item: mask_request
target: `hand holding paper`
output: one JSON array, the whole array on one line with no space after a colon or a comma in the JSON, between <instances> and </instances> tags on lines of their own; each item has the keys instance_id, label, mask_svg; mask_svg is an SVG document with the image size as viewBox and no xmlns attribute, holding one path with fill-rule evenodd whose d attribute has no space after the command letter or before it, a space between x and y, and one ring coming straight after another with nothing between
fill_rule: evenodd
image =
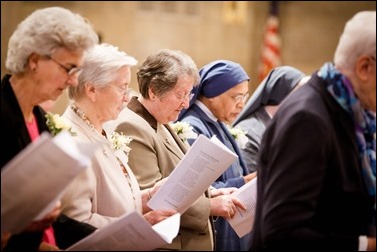
<instances>
[{"instance_id":1,"label":"hand holding paper","mask_svg":"<svg viewBox=\"0 0 377 252\"><path fill-rule=\"evenodd\" d=\"M152 209L175 209L181 214L185 212L208 188L238 157L214 136L210 139L203 135L199 135L199 136L184 157L170 175L168 179L156 193L148 203L148 206Z\"/></svg>"},{"instance_id":2,"label":"hand holding paper","mask_svg":"<svg viewBox=\"0 0 377 252\"><path fill-rule=\"evenodd\" d=\"M229 224L231 225L239 237L242 237L248 233L252 231L253 226L255 218L255 214L257 198L257 178L255 178L243 186L237 191L232 195L237 198L247 207L246 211L239 209L238 210L232 219L228 219Z\"/></svg>"},{"instance_id":3,"label":"hand holding paper","mask_svg":"<svg viewBox=\"0 0 377 252\"><path fill-rule=\"evenodd\" d=\"M96 231L92 234L68 248L67 251L149 251L163 246L168 243L170 244L177 235L179 230L180 222L180 214L177 213L164 220L159 223L152 226L137 212L132 212L121 217L119 220L112 223L103 228Z\"/></svg>"},{"instance_id":4,"label":"hand holding paper","mask_svg":"<svg viewBox=\"0 0 377 252\"><path fill-rule=\"evenodd\" d=\"M92 145L78 146L71 135L67 132L63 132L54 137L47 133L43 133L38 139L30 144L7 164L6 164L1 173L1 233L8 231L12 233L19 233L34 220L39 220L45 216L53 210L68 184L82 171L87 167L90 161L90 156L93 154L96 147Z\"/></svg>"}]
</instances>

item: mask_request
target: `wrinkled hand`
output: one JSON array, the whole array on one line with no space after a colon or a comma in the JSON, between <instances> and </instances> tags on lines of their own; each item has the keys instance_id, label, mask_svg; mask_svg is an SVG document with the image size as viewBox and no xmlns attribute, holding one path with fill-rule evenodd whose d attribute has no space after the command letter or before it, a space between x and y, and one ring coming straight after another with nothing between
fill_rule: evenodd
<instances>
[{"instance_id":1,"label":"wrinkled hand","mask_svg":"<svg viewBox=\"0 0 377 252\"><path fill-rule=\"evenodd\" d=\"M217 189L213 187L213 188L210 189L211 198L212 197L216 197L222 195L229 195L238 190L238 188L234 187L221 188Z\"/></svg>"},{"instance_id":2,"label":"wrinkled hand","mask_svg":"<svg viewBox=\"0 0 377 252\"><path fill-rule=\"evenodd\" d=\"M144 214L144 218L152 225L153 225L160 222L173 215L178 212L177 211L172 209L170 210L157 210L149 211L148 213Z\"/></svg>"},{"instance_id":3,"label":"wrinkled hand","mask_svg":"<svg viewBox=\"0 0 377 252\"><path fill-rule=\"evenodd\" d=\"M225 219L229 219L233 218L238 208L242 210L246 210L246 208L242 203L241 201L231 195L222 195L210 199L211 207L211 215L215 216L219 216L225 218Z\"/></svg>"},{"instance_id":4,"label":"wrinkled hand","mask_svg":"<svg viewBox=\"0 0 377 252\"><path fill-rule=\"evenodd\" d=\"M54 209L42 219L37 221L32 222L32 223L24 230L29 232L42 231L51 226L52 224L57 218L60 215L61 211L61 203L62 202L58 201Z\"/></svg>"}]
</instances>

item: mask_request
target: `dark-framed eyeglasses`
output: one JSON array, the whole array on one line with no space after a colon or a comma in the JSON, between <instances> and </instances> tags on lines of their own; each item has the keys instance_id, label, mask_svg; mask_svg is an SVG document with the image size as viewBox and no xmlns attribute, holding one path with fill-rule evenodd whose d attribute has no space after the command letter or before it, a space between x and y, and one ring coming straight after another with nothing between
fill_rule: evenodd
<instances>
[{"instance_id":1,"label":"dark-framed eyeglasses","mask_svg":"<svg viewBox=\"0 0 377 252\"><path fill-rule=\"evenodd\" d=\"M72 66L74 67L66 67L66 66L55 59L48 55L45 56L50 60L54 62L58 65L63 69L65 70L68 76L71 76L75 74L80 72L82 69L78 67Z\"/></svg>"}]
</instances>

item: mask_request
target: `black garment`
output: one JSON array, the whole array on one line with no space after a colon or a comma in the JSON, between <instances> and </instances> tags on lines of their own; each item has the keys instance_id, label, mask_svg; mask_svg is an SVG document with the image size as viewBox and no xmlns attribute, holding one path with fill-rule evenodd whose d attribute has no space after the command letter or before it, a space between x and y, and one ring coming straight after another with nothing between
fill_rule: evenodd
<instances>
[{"instance_id":1,"label":"black garment","mask_svg":"<svg viewBox=\"0 0 377 252\"><path fill-rule=\"evenodd\" d=\"M55 234L56 243L60 249L65 249L87 236L96 230L96 228L89 224L82 222L80 222L65 215L61 214L57 220L53 223L53 227Z\"/></svg>"},{"instance_id":2,"label":"black garment","mask_svg":"<svg viewBox=\"0 0 377 252\"><path fill-rule=\"evenodd\" d=\"M1 82L0 99L1 128L0 133L0 165L1 169L14 157L26 147L31 141L22 112L16 97L9 81L11 75L5 75ZM58 247L63 249L83 238L95 230L94 227L88 224L79 222L61 214L58 219L54 224L56 239ZM12 235L3 251L37 251L43 237L43 232L24 232L17 235ZM46 124L45 111L39 106L35 106L33 111L38 127L40 133L49 130Z\"/></svg>"},{"instance_id":3,"label":"black garment","mask_svg":"<svg viewBox=\"0 0 377 252\"><path fill-rule=\"evenodd\" d=\"M326 250L358 251L358 236L363 235L368 235L370 222L373 217L373 201L366 190L358 156L358 152L353 122L348 114L339 105L328 92L322 80L314 73L308 83L291 94L290 98L282 102L278 110L265 132L261 144L257 185L257 203L251 250L256 251L269 251L273 250L286 251L320 251Z\"/></svg>"},{"instance_id":4,"label":"black garment","mask_svg":"<svg viewBox=\"0 0 377 252\"><path fill-rule=\"evenodd\" d=\"M43 237L43 232L23 232L21 233L16 235L12 235L9 239L7 243L7 244L2 251L14 251L18 252L25 251L38 251L38 249Z\"/></svg>"},{"instance_id":5,"label":"black garment","mask_svg":"<svg viewBox=\"0 0 377 252\"><path fill-rule=\"evenodd\" d=\"M258 170L258 158L260 147L260 145L264 132L271 120L270 116L268 114L263 106L258 108L255 112L248 117L243 119L234 126L238 127L245 131L246 131L246 136L248 139L245 148L241 149L240 150L245 161L249 172L250 173L254 172Z\"/></svg>"},{"instance_id":6,"label":"black garment","mask_svg":"<svg viewBox=\"0 0 377 252\"><path fill-rule=\"evenodd\" d=\"M238 127L247 132L246 135L248 139L245 148L241 150L243 156L246 162L250 174L258 170L258 158L261 140L265 130L271 120L271 119L265 109L265 106L277 106L287 97L298 84L304 76L304 73L294 67L286 66L282 66L272 69L269 73L259 85L245 105L241 112L232 123L234 127Z\"/></svg>"}]
</instances>

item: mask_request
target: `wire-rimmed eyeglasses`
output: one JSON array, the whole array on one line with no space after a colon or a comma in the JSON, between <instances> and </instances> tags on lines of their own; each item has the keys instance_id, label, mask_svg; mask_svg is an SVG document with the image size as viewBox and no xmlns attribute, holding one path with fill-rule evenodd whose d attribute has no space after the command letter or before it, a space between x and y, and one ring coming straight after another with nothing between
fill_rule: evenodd
<instances>
[{"instance_id":1,"label":"wire-rimmed eyeglasses","mask_svg":"<svg viewBox=\"0 0 377 252\"><path fill-rule=\"evenodd\" d=\"M235 96L231 96L233 100L237 103L244 102L246 102L249 96L249 94L247 93L245 94L240 94Z\"/></svg>"},{"instance_id":2,"label":"wire-rimmed eyeglasses","mask_svg":"<svg viewBox=\"0 0 377 252\"><path fill-rule=\"evenodd\" d=\"M74 67L66 67L66 66L55 59L48 55L46 55L47 58L52 61L59 65L61 68L65 70L68 76L71 76L81 71L82 69L78 67L72 66Z\"/></svg>"},{"instance_id":3,"label":"wire-rimmed eyeglasses","mask_svg":"<svg viewBox=\"0 0 377 252\"><path fill-rule=\"evenodd\" d=\"M174 93L178 99L182 101L188 99L190 102L191 100L194 96L194 93L181 94L179 93Z\"/></svg>"},{"instance_id":4,"label":"wire-rimmed eyeglasses","mask_svg":"<svg viewBox=\"0 0 377 252\"><path fill-rule=\"evenodd\" d=\"M114 85L108 85L115 88L116 88L118 92L124 96L126 96L128 98L130 97L132 92L132 88L130 88L123 86L122 87Z\"/></svg>"}]
</instances>

